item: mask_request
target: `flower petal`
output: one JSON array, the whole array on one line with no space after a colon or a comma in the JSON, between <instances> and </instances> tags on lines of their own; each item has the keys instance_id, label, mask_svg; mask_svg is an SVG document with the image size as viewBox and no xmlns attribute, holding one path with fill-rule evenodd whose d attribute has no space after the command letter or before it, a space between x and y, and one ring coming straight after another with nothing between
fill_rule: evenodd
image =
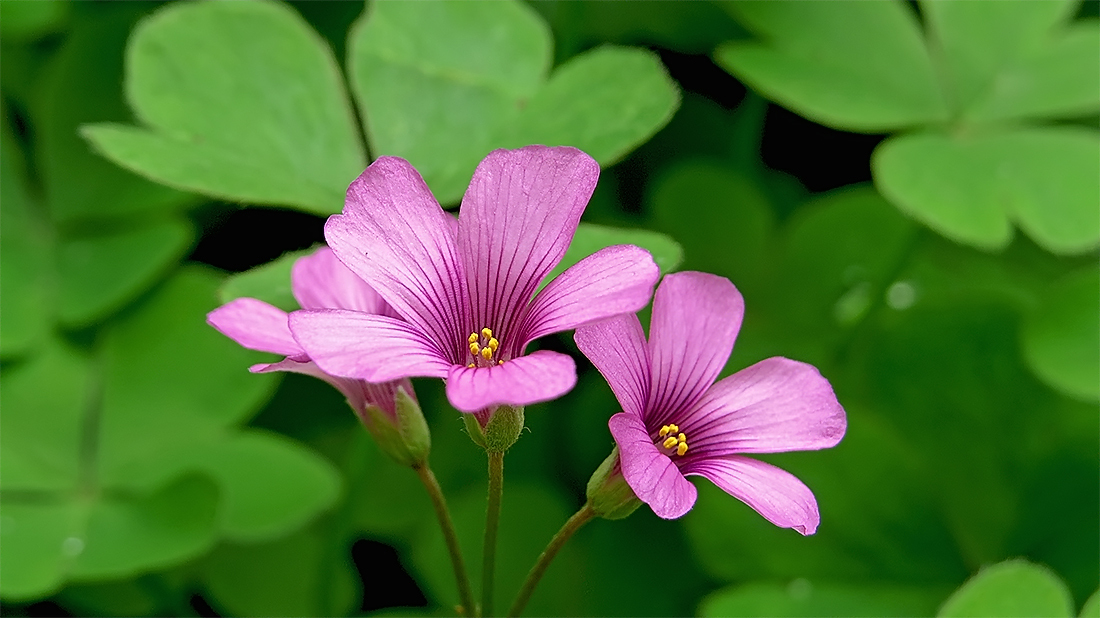
<instances>
[{"instance_id":1,"label":"flower petal","mask_svg":"<svg viewBox=\"0 0 1100 618\"><path fill-rule=\"evenodd\" d=\"M460 208L458 239L473 311L471 330L487 327L504 335L501 343L519 353L518 338L514 330L540 282L562 258L572 239L581 215L595 187L600 168L592 158L575 148L563 147L528 146L517 150L495 150L478 165Z\"/></svg>"},{"instance_id":2,"label":"flower petal","mask_svg":"<svg viewBox=\"0 0 1100 618\"><path fill-rule=\"evenodd\" d=\"M548 334L576 328L581 325L621 314L636 312L648 304L660 271L649 252L633 245L619 245L605 248L585 258L559 275L538 294L520 330L524 338L523 344Z\"/></svg>"},{"instance_id":3,"label":"flower petal","mask_svg":"<svg viewBox=\"0 0 1100 618\"><path fill-rule=\"evenodd\" d=\"M464 356L468 302L452 226L421 177L408 162L396 157L380 157L349 186L343 215L331 216L325 226L326 239L340 261L378 292L397 313L429 335L452 362Z\"/></svg>"},{"instance_id":4,"label":"flower petal","mask_svg":"<svg viewBox=\"0 0 1100 618\"><path fill-rule=\"evenodd\" d=\"M817 503L812 491L795 476L775 466L747 457L732 456L721 458L697 459L684 466L685 475L699 475L709 479L721 489L745 503L775 525L794 529L804 535L814 534L818 526L820 519Z\"/></svg>"},{"instance_id":5,"label":"flower petal","mask_svg":"<svg viewBox=\"0 0 1100 618\"><path fill-rule=\"evenodd\" d=\"M815 450L835 446L846 432L846 416L828 381L811 365L780 357L773 357L755 364L714 384L683 421L680 427L690 435L692 450L701 455L713 456L740 453L769 453L800 450Z\"/></svg>"},{"instance_id":6,"label":"flower petal","mask_svg":"<svg viewBox=\"0 0 1100 618\"><path fill-rule=\"evenodd\" d=\"M289 320L291 331L312 360L326 373L339 377L354 378L377 383L408 377L445 377L451 365L431 341L412 325L397 319L344 310L305 310L291 313Z\"/></svg>"},{"instance_id":7,"label":"flower petal","mask_svg":"<svg viewBox=\"0 0 1100 618\"><path fill-rule=\"evenodd\" d=\"M605 378L625 412L642 416L650 384L648 350L643 330L636 314L626 314L580 327L575 332L574 339L582 353L591 361Z\"/></svg>"},{"instance_id":8,"label":"flower petal","mask_svg":"<svg viewBox=\"0 0 1100 618\"><path fill-rule=\"evenodd\" d=\"M265 302L251 298L238 298L214 310L207 314L207 323L245 348L289 356L303 355L303 350L293 337L288 326L287 313Z\"/></svg>"},{"instance_id":9,"label":"flower petal","mask_svg":"<svg viewBox=\"0 0 1100 618\"><path fill-rule=\"evenodd\" d=\"M652 416L644 420L649 428L673 421L679 422L678 416L699 399L714 381L727 361L740 327L744 311L743 297L728 279L714 275L696 272L683 272L666 276L658 288L654 299L650 330L651 388L646 408Z\"/></svg>"},{"instance_id":10,"label":"flower petal","mask_svg":"<svg viewBox=\"0 0 1100 618\"><path fill-rule=\"evenodd\" d=\"M550 351L539 351L515 358L493 367L473 368L453 365L447 378L446 391L451 404L460 411L470 413L496 405L522 406L554 399L571 390L576 382L575 364L570 356Z\"/></svg>"},{"instance_id":11,"label":"flower petal","mask_svg":"<svg viewBox=\"0 0 1100 618\"><path fill-rule=\"evenodd\" d=\"M292 288L295 297L302 309L348 309L373 314L398 316L374 289L347 268L327 246L322 246L310 255L300 258L294 263L291 276Z\"/></svg>"},{"instance_id":12,"label":"flower petal","mask_svg":"<svg viewBox=\"0 0 1100 618\"><path fill-rule=\"evenodd\" d=\"M649 436L640 416L624 411L609 418L609 428L620 450L620 459L623 476L638 498L649 505L657 516L666 519L679 518L692 508L697 498L697 491L694 485L688 481L669 457L660 452Z\"/></svg>"}]
</instances>

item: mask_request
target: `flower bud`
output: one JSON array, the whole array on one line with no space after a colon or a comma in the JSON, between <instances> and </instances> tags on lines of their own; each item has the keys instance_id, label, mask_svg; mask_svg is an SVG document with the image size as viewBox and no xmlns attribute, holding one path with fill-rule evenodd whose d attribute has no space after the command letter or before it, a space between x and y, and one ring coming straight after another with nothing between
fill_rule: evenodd
<instances>
[{"instance_id":1,"label":"flower bud","mask_svg":"<svg viewBox=\"0 0 1100 618\"><path fill-rule=\"evenodd\" d=\"M616 446L611 453L601 464L593 474L588 483L586 493L589 504L597 516L610 520L623 519L631 514L642 504L625 480L621 472L618 447Z\"/></svg>"},{"instance_id":2,"label":"flower bud","mask_svg":"<svg viewBox=\"0 0 1100 618\"><path fill-rule=\"evenodd\" d=\"M479 446L490 452L504 453L517 441L524 426L524 407L502 405L488 411L462 415L471 439Z\"/></svg>"},{"instance_id":3,"label":"flower bud","mask_svg":"<svg viewBox=\"0 0 1100 618\"><path fill-rule=\"evenodd\" d=\"M400 386L395 389L394 399L395 413L388 413L378 406L368 403L364 405L364 424L383 451L398 463L409 466L423 465L427 460L431 445L430 431L417 401L404 387Z\"/></svg>"}]
</instances>

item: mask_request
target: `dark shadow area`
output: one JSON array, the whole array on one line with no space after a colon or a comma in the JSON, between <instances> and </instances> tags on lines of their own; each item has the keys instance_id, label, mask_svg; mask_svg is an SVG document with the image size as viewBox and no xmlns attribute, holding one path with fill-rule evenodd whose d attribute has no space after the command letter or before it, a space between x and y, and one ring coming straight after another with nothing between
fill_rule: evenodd
<instances>
[{"instance_id":1,"label":"dark shadow area","mask_svg":"<svg viewBox=\"0 0 1100 618\"><path fill-rule=\"evenodd\" d=\"M817 124L775 104L770 104L766 115L761 146L761 158L766 166L796 176L810 192L826 191L855 183L871 181L870 159L872 151L887 136L862 134L839 131Z\"/></svg>"},{"instance_id":2,"label":"dark shadow area","mask_svg":"<svg viewBox=\"0 0 1100 618\"><path fill-rule=\"evenodd\" d=\"M402 564L395 549L383 543L366 539L359 539L352 545L352 559L364 585L363 601L360 610L366 612L392 607L427 607L428 601L420 588L406 570Z\"/></svg>"},{"instance_id":3,"label":"dark shadow area","mask_svg":"<svg viewBox=\"0 0 1100 618\"><path fill-rule=\"evenodd\" d=\"M324 241L323 229L325 218L315 215L295 211L265 208L243 208L229 211L224 204L215 204L196 214L202 230L201 239L189 258L227 271L240 272L271 261L290 251L305 249Z\"/></svg>"}]
</instances>

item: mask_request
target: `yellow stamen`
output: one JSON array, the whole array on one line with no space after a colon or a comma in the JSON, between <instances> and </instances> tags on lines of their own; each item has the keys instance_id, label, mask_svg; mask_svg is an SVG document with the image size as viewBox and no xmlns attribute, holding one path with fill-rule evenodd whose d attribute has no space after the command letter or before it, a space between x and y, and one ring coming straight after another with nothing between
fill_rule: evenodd
<instances>
[{"instance_id":1,"label":"yellow stamen","mask_svg":"<svg viewBox=\"0 0 1100 618\"><path fill-rule=\"evenodd\" d=\"M491 339L493 335L491 329L490 329L486 327L481 330L481 335L487 339Z\"/></svg>"},{"instance_id":2,"label":"yellow stamen","mask_svg":"<svg viewBox=\"0 0 1100 618\"><path fill-rule=\"evenodd\" d=\"M480 353L482 357L486 360L491 360L493 352L492 348L487 347L482 349Z\"/></svg>"},{"instance_id":3,"label":"yellow stamen","mask_svg":"<svg viewBox=\"0 0 1100 618\"><path fill-rule=\"evenodd\" d=\"M478 334L476 333L472 333L468 338L468 343L473 343L477 342L478 338Z\"/></svg>"},{"instance_id":4,"label":"yellow stamen","mask_svg":"<svg viewBox=\"0 0 1100 618\"><path fill-rule=\"evenodd\" d=\"M474 363L470 363L466 366L469 368L475 368L475 364Z\"/></svg>"},{"instance_id":5,"label":"yellow stamen","mask_svg":"<svg viewBox=\"0 0 1100 618\"><path fill-rule=\"evenodd\" d=\"M676 451L679 456L683 456L688 450L688 446L686 442L681 442L677 447Z\"/></svg>"},{"instance_id":6,"label":"yellow stamen","mask_svg":"<svg viewBox=\"0 0 1100 618\"><path fill-rule=\"evenodd\" d=\"M503 365L504 361L502 360L498 360L498 365Z\"/></svg>"},{"instance_id":7,"label":"yellow stamen","mask_svg":"<svg viewBox=\"0 0 1100 618\"><path fill-rule=\"evenodd\" d=\"M487 346L493 350L494 353L498 349L499 345L499 341L495 338L490 338L487 344Z\"/></svg>"},{"instance_id":8,"label":"yellow stamen","mask_svg":"<svg viewBox=\"0 0 1100 618\"><path fill-rule=\"evenodd\" d=\"M660 429L659 433L659 437L666 437L670 432L671 431L669 426L665 425Z\"/></svg>"},{"instance_id":9,"label":"yellow stamen","mask_svg":"<svg viewBox=\"0 0 1100 618\"><path fill-rule=\"evenodd\" d=\"M686 441L686 437L684 433L679 433L677 437L678 438L678 442L683 443L687 442Z\"/></svg>"},{"instance_id":10,"label":"yellow stamen","mask_svg":"<svg viewBox=\"0 0 1100 618\"><path fill-rule=\"evenodd\" d=\"M475 355L479 354L479 353L481 349L479 345L475 342L471 343L469 347L471 354Z\"/></svg>"},{"instance_id":11,"label":"yellow stamen","mask_svg":"<svg viewBox=\"0 0 1100 618\"><path fill-rule=\"evenodd\" d=\"M678 433L680 430L678 426L674 424L669 424L671 425L668 425L670 433Z\"/></svg>"},{"instance_id":12,"label":"yellow stamen","mask_svg":"<svg viewBox=\"0 0 1100 618\"><path fill-rule=\"evenodd\" d=\"M678 442L677 437L671 436L665 440L663 444L664 448L669 449L677 446Z\"/></svg>"}]
</instances>

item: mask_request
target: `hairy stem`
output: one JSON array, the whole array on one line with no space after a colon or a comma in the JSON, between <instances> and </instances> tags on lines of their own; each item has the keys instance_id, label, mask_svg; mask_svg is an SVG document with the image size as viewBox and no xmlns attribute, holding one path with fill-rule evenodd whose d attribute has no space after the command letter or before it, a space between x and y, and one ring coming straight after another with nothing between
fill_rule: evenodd
<instances>
[{"instance_id":1,"label":"hairy stem","mask_svg":"<svg viewBox=\"0 0 1100 618\"><path fill-rule=\"evenodd\" d=\"M489 451L488 456L488 498L483 553L482 590L482 616L491 616L493 612L495 561L503 485L503 461L504 453Z\"/></svg>"},{"instance_id":2,"label":"hairy stem","mask_svg":"<svg viewBox=\"0 0 1100 618\"><path fill-rule=\"evenodd\" d=\"M521 615L535 588L541 579L549 565L564 545L572 536L578 530L586 523L595 517L595 513L591 507L587 502L583 507L570 517L545 548L532 568L520 589L508 613L511 618Z\"/></svg>"},{"instance_id":3,"label":"hairy stem","mask_svg":"<svg viewBox=\"0 0 1100 618\"><path fill-rule=\"evenodd\" d=\"M462 613L467 616L476 616L477 614L469 578L460 550L456 532L441 488L434 474L426 463L421 466L413 466L425 487L430 497L440 525L452 564L460 597Z\"/></svg>"}]
</instances>

